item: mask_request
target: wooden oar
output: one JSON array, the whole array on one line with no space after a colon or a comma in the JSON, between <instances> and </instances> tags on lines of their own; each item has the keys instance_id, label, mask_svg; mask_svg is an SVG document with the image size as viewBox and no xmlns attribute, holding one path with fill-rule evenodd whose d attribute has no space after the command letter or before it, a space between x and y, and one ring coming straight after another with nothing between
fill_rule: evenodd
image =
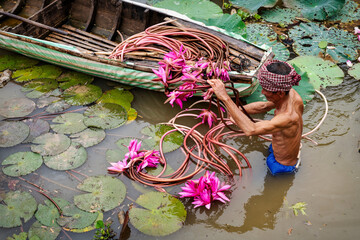
<instances>
[{"instance_id":1,"label":"wooden oar","mask_svg":"<svg viewBox=\"0 0 360 240\"><path fill-rule=\"evenodd\" d=\"M52 31L65 35L68 35L68 33L64 31L54 28L44 24L21 17L14 14L2 11L0 11L0 15L4 15L21 21L24 22L34 25L38 27L39 27Z\"/></svg>"}]
</instances>

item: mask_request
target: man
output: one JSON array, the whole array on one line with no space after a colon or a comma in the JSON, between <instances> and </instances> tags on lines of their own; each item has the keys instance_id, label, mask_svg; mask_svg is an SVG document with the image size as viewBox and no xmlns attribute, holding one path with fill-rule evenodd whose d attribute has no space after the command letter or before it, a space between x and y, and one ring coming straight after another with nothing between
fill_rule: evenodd
<instances>
[{"instance_id":1,"label":"man","mask_svg":"<svg viewBox=\"0 0 360 240\"><path fill-rule=\"evenodd\" d=\"M218 79L213 79L208 81L218 98L225 104L232 119L237 126L248 136L268 134L272 134L272 143L269 148L269 155L267 159L267 165L271 173L274 175L293 172L297 169L298 156L300 149L300 144L303 126L302 116L304 107L300 95L291 87L297 85L301 78L290 64L277 60L273 60L265 63L260 69L258 75L259 82L263 89L262 92L268 101L266 102L255 102L244 106L245 110L250 114L263 113L275 108L275 116L270 120L259 121L254 123L239 109L226 92L225 87L222 81Z\"/></svg>"}]
</instances>

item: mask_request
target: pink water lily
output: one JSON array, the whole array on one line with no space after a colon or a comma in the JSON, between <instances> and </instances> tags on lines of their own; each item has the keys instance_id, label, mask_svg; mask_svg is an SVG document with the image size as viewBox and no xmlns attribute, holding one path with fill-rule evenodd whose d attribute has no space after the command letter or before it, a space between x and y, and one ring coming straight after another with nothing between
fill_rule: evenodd
<instances>
[{"instance_id":1,"label":"pink water lily","mask_svg":"<svg viewBox=\"0 0 360 240\"><path fill-rule=\"evenodd\" d=\"M138 142L136 139L132 139L130 142L129 146L128 147L129 152L125 154L125 158L128 159L128 158L133 159L137 157L138 157L139 153L138 153L141 147L141 141Z\"/></svg>"},{"instance_id":2,"label":"pink water lily","mask_svg":"<svg viewBox=\"0 0 360 240\"><path fill-rule=\"evenodd\" d=\"M354 27L354 34L360 34L360 29L358 27Z\"/></svg>"},{"instance_id":3,"label":"pink water lily","mask_svg":"<svg viewBox=\"0 0 360 240\"><path fill-rule=\"evenodd\" d=\"M198 116L197 118L202 118L202 123L207 123L211 129L213 123L217 124L215 123L219 122L217 120L217 115L213 112L209 110L204 109Z\"/></svg>"},{"instance_id":4,"label":"pink water lily","mask_svg":"<svg viewBox=\"0 0 360 240\"><path fill-rule=\"evenodd\" d=\"M162 79L163 83L167 84L166 83L168 78L170 79L171 78L169 74L169 73L166 72L164 67L160 66L159 65L159 70L153 69L152 70L158 77Z\"/></svg>"},{"instance_id":5,"label":"pink water lily","mask_svg":"<svg viewBox=\"0 0 360 240\"><path fill-rule=\"evenodd\" d=\"M109 163L113 166L107 168L108 172L114 174L118 173L122 173L129 167L129 163L127 162L127 158L126 158L121 161L119 161L115 163Z\"/></svg>"},{"instance_id":6,"label":"pink water lily","mask_svg":"<svg viewBox=\"0 0 360 240\"><path fill-rule=\"evenodd\" d=\"M183 106L183 104L181 98L180 99L181 93L177 91L173 91L168 94L167 95L168 99L164 102L166 103L169 102L172 106L173 107L175 103L180 106L181 109Z\"/></svg>"},{"instance_id":7,"label":"pink water lily","mask_svg":"<svg viewBox=\"0 0 360 240\"><path fill-rule=\"evenodd\" d=\"M347 60L346 63L348 67L352 67L353 65L353 63L349 60Z\"/></svg>"},{"instance_id":8,"label":"pink water lily","mask_svg":"<svg viewBox=\"0 0 360 240\"><path fill-rule=\"evenodd\" d=\"M142 153L143 158L144 158L143 160L138 167L137 170L140 171L146 167L151 167L155 168L158 166L156 165L160 163L160 154L157 150L153 150L151 151L147 151Z\"/></svg>"},{"instance_id":9,"label":"pink water lily","mask_svg":"<svg viewBox=\"0 0 360 240\"><path fill-rule=\"evenodd\" d=\"M223 192L230 189L231 185L225 185L220 183L220 180L216 177L214 172L210 174L207 170L205 174L200 179L194 180L190 180L185 183L185 187L181 187L183 192L179 192L180 198L189 197L193 197L194 201L191 203L195 205L194 208L196 208L201 206L205 206L209 210L212 202L217 200L223 203L230 201Z\"/></svg>"}]
</instances>

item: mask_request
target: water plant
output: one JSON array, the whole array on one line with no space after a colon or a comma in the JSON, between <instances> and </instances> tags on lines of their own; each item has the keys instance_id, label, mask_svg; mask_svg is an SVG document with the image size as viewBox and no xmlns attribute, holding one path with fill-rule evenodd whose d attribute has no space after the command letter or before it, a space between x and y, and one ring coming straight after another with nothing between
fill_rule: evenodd
<instances>
[{"instance_id":1,"label":"water plant","mask_svg":"<svg viewBox=\"0 0 360 240\"><path fill-rule=\"evenodd\" d=\"M111 227L112 222L105 222L105 224L102 220L98 220L96 223L96 229L95 235L93 239L96 240L110 240L115 239L116 234L112 228Z\"/></svg>"}]
</instances>

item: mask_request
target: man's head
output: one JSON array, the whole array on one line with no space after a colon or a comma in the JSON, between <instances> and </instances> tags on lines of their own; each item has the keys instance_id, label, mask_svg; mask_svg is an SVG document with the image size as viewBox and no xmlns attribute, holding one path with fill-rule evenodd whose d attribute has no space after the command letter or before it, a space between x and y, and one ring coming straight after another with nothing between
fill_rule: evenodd
<instances>
[{"instance_id":1,"label":"man's head","mask_svg":"<svg viewBox=\"0 0 360 240\"><path fill-rule=\"evenodd\" d=\"M276 92L289 92L293 85L298 85L298 83L301 79L300 75L296 73L295 69L289 64L285 62L277 60L272 60L265 63L260 69L258 73L258 77L260 84L264 90L275 93Z\"/></svg>"}]
</instances>

